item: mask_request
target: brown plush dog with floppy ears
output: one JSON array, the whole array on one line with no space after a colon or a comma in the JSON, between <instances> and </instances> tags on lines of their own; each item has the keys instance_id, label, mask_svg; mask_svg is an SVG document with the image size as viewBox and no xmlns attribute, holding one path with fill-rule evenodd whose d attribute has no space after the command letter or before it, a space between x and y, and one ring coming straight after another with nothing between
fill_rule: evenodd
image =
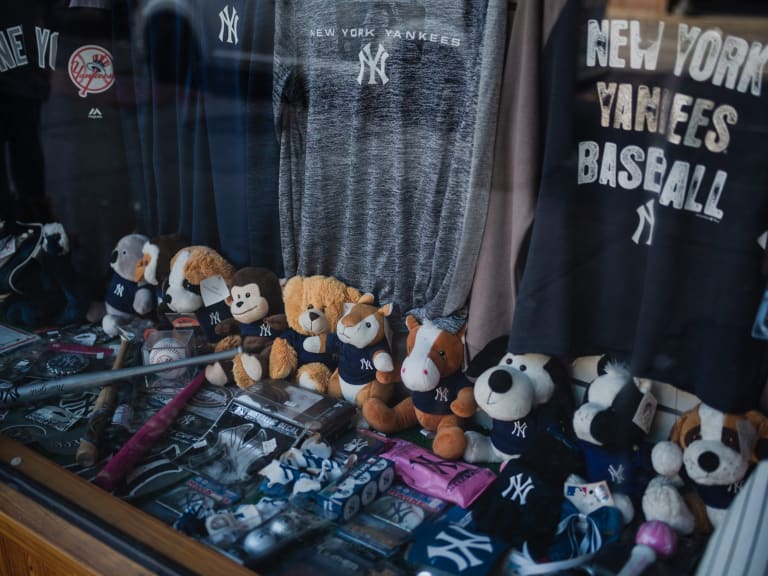
<instances>
[{"instance_id":1,"label":"brown plush dog with floppy ears","mask_svg":"<svg viewBox=\"0 0 768 576\"><path fill-rule=\"evenodd\" d=\"M230 296L226 299L233 317L222 322L216 326L216 333L226 337L216 345L216 352L242 346L243 352L236 355L231 362L217 363L206 367L206 378L213 384L222 385L232 381L240 388L247 388L269 375L269 360L272 346L276 338L288 327L284 311L280 284L277 275L269 269L257 267L245 267L237 271L232 278L230 292Z\"/></svg>"}]
</instances>

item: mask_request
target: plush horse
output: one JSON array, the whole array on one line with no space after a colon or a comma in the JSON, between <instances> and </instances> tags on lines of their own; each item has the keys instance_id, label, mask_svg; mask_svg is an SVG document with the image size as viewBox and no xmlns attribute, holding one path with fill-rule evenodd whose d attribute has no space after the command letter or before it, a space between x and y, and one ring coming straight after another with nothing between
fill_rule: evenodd
<instances>
[{"instance_id":1,"label":"plush horse","mask_svg":"<svg viewBox=\"0 0 768 576\"><path fill-rule=\"evenodd\" d=\"M392 384L398 380L386 335L387 317L393 312L391 303L381 307L374 306L374 295L364 293L337 322L336 332L307 338L304 342L305 351L313 353L329 352L338 354L338 366L329 379L327 389L320 391L331 396L345 399L360 406L369 398L378 398L386 402L391 397L393 390Z\"/></svg>"},{"instance_id":2,"label":"plush horse","mask_svg":"<svg viewBox=\"0 0 768 576\"><path fill-rule=\"evenodd\" d=\"M444 459L457 459L463 455L466 446L463 425L476 411L477 406L474 398L472 384L463 374L465 325L455 334L439 328L427 320L422 325L412 316L407 316L406 323L409 330L407 341L407 355L401 367L401 380L411 394L392 408L379 400L371 398L363 404L363 417L374 429L386 433L393 433L419 425L424 429L435 433L432 448L433 452Z\"/></svg>"}]
</instances>

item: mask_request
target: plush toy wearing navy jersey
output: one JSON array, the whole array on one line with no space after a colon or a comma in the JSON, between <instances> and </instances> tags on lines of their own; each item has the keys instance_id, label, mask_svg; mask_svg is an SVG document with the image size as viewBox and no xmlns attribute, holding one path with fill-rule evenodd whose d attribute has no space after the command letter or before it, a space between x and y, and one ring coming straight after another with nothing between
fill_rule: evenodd
<instances>
[{"instance_id":1,"label":"plush toy wearing navy jersey","mask_svg":"<svg viewBox=\"0 0 768 576\"><path fill-rule=\"evenodd\" d=\"M692 488L704 506L707 520L716 527L720 524L728 507L759 460L768 456L768 418L756 410L740 414L725 413L702 403L679 416L670 434L670 440L657 443L652 450L652 464L659 476L651 480L643 496L642 505L646 519L664 521L680 532L707 531L710 527L702 525L702 520L696 513L695 499L684 500L678 488L685 487Z\"/></svg>"},{"instance_id":2,"label":"plush toy wearing navy jersey","mask_svg":"<svg viewBox=\"0 0 768 576\"><path fill-rule=\"evenodd\" d=\"M116 336L118 332L118 326L128 322L137 316L143 316L150 313L154 308L155 303L151 287L143 280L136 282L134 276L136 264L142 257L142 247L149 238L140 234L129 234L120 239L111 254L110 267L113 271L105 298L105 305L106 313L102 320L102 327L105 333L111 336Z\"/></svg>"},{"instance_id":3,"label":"plush toy wearing navy jersey","mask_svg":"<svg viewBox=\"0 0 768 576\"><path fill-rule=\"evenodd\" d=\"M585 460L587 482L605 481L611 489L616 507L620 509L627 524L634 518L634 500L639 500L652 474L650 455L650 444L646 439L655 415L657 402L651 393L649 381L636 381L624 366L603 357L598 367L598 375L587 387L583 402L574 413L573 428Z\"/></svg>"},{"instance_id":4,"label":"plush toy wearing navy jersey","mask_svg":"<svg viewBox=\"0 0 768 576\"><path fill-rule=\"evenodd\" d=\"M408 328L407 349L408 353L402 364L400 376L405 387L410 391L410 395L390 409L381 399L371 398L363 404L363 416L373 429L386 433L392 433L419 425L424 429L435 433L432 445L433 452L445 459L458 459L463 455L466 445L463 428L465 421L475 413L477 406L474 399L472 383L462 372L464 361L464 336L466 325L455 334L439 328L428 320L421 324L410 314L405 320Z\"/></svg>"},{"instance_id":5,"label":"plush toy wearing navy jersey","mask_svg":"<svg viewBox=\"0 0 768 576\"><path fill-rule=\"evenodd\" d=\"M474 386L474 396L480 410L491 418L490 436L474 431L466 431L467 446L463 458L469 462L500 462L515 458L524 452L538 432L548 430L568 435L572 434L570 423L573 412L573 402L565 367L556 358L541 354L514 354L507 351L495 366L484 370L477 377ZM506 350L506 338L493 341L473 360L468 371L470 376L478 373L498 352L500 346Z\"/></svg>"},{"instance_id":6,"label":"plush toy wearing navy jersey","mask_svg":"<svg viewBox=\"0 0 768 576\"><path fill-rule=\"evenodd\" d=\"M196 245L183 248L176 253L171 260L167 288L165 292L164 301L170 311L181 314L194 314L207 343L214 344L222 338L215 331L216 325L231 316L226 300L235 269L218 251L206 246ZM202 297L204 289L206 298Z\"/></svg>"},{"instance_id":7,"label":"plush toy wearing navy jersey","mask_svg":"<svg viewBox=\"0 0 768 576\"><path fill-rule=\"evenodd\" d=\"M272 345L275 340L287 327L279 279L275 273L265 268L253 267L245 267L237 271L231 279L230 295L227 299L232 317L221 322L215 328L217 334L225 337L216 345L216 351L242 346L243 352L236 355L230 363L216 363L206 368L206 377L209 382L220 385L233 381L239 388L247 388L269 374L269 359Z\"/></svg>"},{"instance_id":8,"label":"plush toy wearing navy jersey","mask_svg":"<svg viewBox=\"0 0 768 576\"><path fill-rule=\"evenodd\" d=\"M329 379L327 390L321 391L335 397L341 397L360 406L369 398L378 398L385 402L391 397L393 390L392 384L398 380L386 335L386 321L392 310L391 303L381 307L374 306L374 297L370 294L364 294L342 317L337 324L335 333L307 338L304 342L305 350L312 353L331 352L338 354L338 366Z\"/></svg>"},{"instance_id":9,"label":"plush toy wearing navy jersey","mask_svg":"<svg viewBox=\"0 0 768 576\"><path fill-rule=\"evenodd\" d=\"M318 275L304 276L289 277L283 288L283 302L289 328L274 343L270 357L270 378L278 380L292 380L302 387L321 392L327 390L330 377L337 364L337 359L332 352L313 353L306 350L304 344L306 338L335 332L338 321L345 313L345 304L357 302L361 295L360 291L331 276Z\"/></svg>"}]
</instances>

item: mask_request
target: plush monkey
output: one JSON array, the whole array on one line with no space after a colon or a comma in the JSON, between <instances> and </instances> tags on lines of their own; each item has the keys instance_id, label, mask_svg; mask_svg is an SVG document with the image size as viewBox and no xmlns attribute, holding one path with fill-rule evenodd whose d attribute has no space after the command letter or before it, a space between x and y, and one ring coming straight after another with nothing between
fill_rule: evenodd
<instances>
[{"instance_id":1,"label":"plush monkey","mask_svg":"<svg viewBox=\"0 0 768 576\"><path fill-rule=\"evenodd\" d=\"M223 350L241 345L243 351L234 358L231 367L219 363L209 366L206 370L206 375L211 383L222 385L233 380L240 388L247 388L269 373L269 358L273 341L288 327L284 309L280 284L277 275L269 269L257 267L246 267L237 271L232 278L229 296L227 300L232 318L226 320L215 327L218 335L226 337L217 344L217 350Z\"/></svg>"}]
</instances>

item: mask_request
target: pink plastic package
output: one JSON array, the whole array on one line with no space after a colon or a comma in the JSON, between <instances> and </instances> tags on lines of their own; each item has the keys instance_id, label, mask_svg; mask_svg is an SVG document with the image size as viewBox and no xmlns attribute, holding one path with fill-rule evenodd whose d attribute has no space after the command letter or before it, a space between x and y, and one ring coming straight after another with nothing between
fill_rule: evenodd
<instances>
[{"instance_id":1,"label":"pink plastic package","mask_svg":"<svg viewBox=\"0 0 768 576\"><path fill-rule=\"evenodd\" d=\"M405 484L424 493L456 504L463 508L469 507L497 477L491 470L475 466L462 461L444 460L430 451L405 440L391 439L393 446L380 455L394 462L396 471Z\"/></svg>"}]
</instances>

